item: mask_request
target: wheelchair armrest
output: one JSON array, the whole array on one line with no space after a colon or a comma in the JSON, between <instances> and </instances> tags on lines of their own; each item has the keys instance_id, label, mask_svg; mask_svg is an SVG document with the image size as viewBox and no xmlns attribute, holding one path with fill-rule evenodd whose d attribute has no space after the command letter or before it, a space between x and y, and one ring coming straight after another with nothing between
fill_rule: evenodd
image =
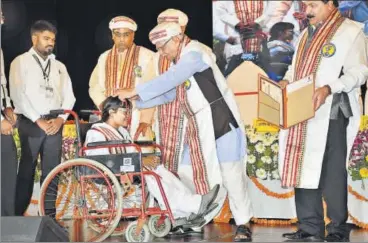
<instances>
[{"instance_id":1,"label":"wheelchair armrest","mask_svg":"<svg viewBox=\"0 0 368 243\"><path fill-rule=\"evenodd\" d=\"M104 146L109 145L120 145L129 144L132 142L128 140L111 140L113 141L109 141L95 142L89 143L85 146L90 147Z\"/></svg>"},{"instance_id":2,"label":"wheelchair armrest","mask_svg":"<svg viewBox=\"0 0 368 243\"><path fill-rule=\"evenodd\" d=\"M142 146L152 145L157 144L153 141L147 141L149 140L145 141L134 141L135 144Z\"/></svg>"}]
</instances>

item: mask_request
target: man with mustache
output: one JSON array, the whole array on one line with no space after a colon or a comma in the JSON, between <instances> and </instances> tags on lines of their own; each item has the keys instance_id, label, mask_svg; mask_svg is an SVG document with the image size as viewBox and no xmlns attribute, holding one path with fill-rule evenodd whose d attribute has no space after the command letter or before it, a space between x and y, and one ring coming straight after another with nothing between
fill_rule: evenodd
<instances>
[{"instance_id":1,"label":"man with mustache","mask_svg":"<svg viewBox=\"0 0 368 243\"><path fill-rule=\"evenodd\" d=\"M292 63L281 84L284 87L289 83L299 80L310 75L315 75L315 92L312 98L314 103L315 117L280 132L279 139L279 168L282 187L295 187L295 196L296 210L299 223L297 232L282 235L292 241L319 241L344 242L349 241L349 229L346 223L348 218L347 197L347 173L346 166L353 143L359 129L360 119L359 91L361 85L365 83L368 77L368 58L366 39L361 27L354 22L341 16L337 8L338 0L330 1L326 0L312 1L304 1L307 6L306 11L309 21L309 26L301 35L297 43L294 57ZM327 205L327 215L331 222L325 227L322 197ZM325 229L328 233L325 238Z\"/></svg>"},{"instance_id":2,"label":"man with mustache","mask_svg":"<svg viewBox=\"0 0 368 243\"><path fill-rule=\"evenodd\" d=\"M72 110L75 102L75 98L73 93L72 84L65 65L58 61L52 53L55 45L55 39L57 31L54 25L45 20L39 20L32 25L31 30L31 35L33 46L29 51L15 58L10 67L10 94L15 107L15 112L19 118L19 134L21 146L21 156L17 178L16 203L15 211L16 215L22 216L26 210L30 202L33 190L35 170L39 154L41 158L41 167L42 171L41 184L51 170L61 162L62 134L63 125L68 116L66 115L51 115L49 110L62 109ZM46 213L55 218L55 205L47 205L51 209ZM54 196L48 195L51 201L55 201L56 192ZM53 186L57 189L57 181Z\"/></svg>"},{"instance_id":3,"label":"man with mustache","mask_svg":"<svg viewBox=\"0 0 368 243\"><path fill-rule=\"evenodd\" d=\"M134 42L135 33L138 27L136 23L133 19L123 16L119 16L112 19L109 24L109 27L112 32L112 37L114 44L113 48L100 55L98 62L91 76L89 86L89 94L95 105L101 109L101 104L107 97L111 96L116 89L129 89L134 87L145 80L148 80L154 77L153 56L153 52L141 46L136 45ZM133 110L131 125L129 129L131 136L136 140L153 140L153 134L151 126L155 109ZM136 131L139 131L140 136L135 137Z\"/></svg>"}]
</instances>

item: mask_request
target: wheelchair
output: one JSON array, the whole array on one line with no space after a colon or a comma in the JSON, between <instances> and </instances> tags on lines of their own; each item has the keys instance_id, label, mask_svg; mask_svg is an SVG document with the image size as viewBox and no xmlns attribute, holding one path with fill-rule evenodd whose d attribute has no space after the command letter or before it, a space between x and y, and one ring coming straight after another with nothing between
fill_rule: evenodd
<instances>
[{"instance_id":1,"label":"wheelchair","mask_svg":"<svg viewBox=\"0 0 368 243\"><path fill-rule=\"evenodd\" d=\"M39 202L39 215L44 216L49 216L58 222L69 234L71 242L100 242L110 236L124 236L128 242L148 242L152 236L163 237L168 234L175 223L169 204L158 175L151 171L143 169L142 158L152 155L162 157L160 146L152 142L109 141L90 143L83 147L84 137L81 131L85 133L93 124L81 125L78 115L74 111L68 110L53 110L50 114L69 114L74 117L77 136L76 158L63 162L52 170L45 179L41 187ZM153 176L158 185L166 208L162 210L149 196L145 183L145 175ZM86 156L85 152L92 149L120 149L129 147L134 148L133 153L101 155L97 156ZM152 148L153 153L142 153L143 148ZM86 113L97 114L97 111L80 111Z\"/></svg>"}]
</instances>

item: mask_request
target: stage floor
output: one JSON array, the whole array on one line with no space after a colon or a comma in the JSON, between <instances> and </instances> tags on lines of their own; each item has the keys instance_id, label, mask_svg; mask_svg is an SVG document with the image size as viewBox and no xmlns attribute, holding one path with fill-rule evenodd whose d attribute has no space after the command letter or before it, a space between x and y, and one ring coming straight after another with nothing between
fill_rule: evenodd
<instances>
[{"instance_id":1,"label":"stage floor","mask_svg":"<svg viewBox=\"0 0 368 243\"><path fill-rule=\"evenodd\" d=\"M218 242L232 242L233 236L236 228L235 225L229 224L215 224L213 223L205 226L203 234L194 235L190 236L180 236L182 237L174 236L169 236L165 238L157 238L152 240L155 242ZM294 226L273 226L275 227L267 226L256 225L252 224L253 236L253 242L283 242L285 239L281 237L282 233L294 231L297 228ZM351 232L350 239L351 242L368 242L368 230L353 229ZM107 239L106 238L105 242L121 242L125 241L125 237L111 237Z\"/></svg>"}]
</instances>

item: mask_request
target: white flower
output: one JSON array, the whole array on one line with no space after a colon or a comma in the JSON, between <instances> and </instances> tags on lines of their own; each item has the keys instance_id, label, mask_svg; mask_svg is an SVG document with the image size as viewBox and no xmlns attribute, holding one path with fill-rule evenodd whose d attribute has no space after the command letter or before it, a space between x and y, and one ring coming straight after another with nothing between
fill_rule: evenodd
<instances>
[{"instance_id":1,"label":"white flower","mask_svg":"<svg viewBox=\"0 0 368 243\"><path fill-rule=\"evenodd\" d=\"M279 135L277 132L276 134L272 134L271 133L270 138L274 141L278 140L279 136Z\"/></svg>"},{"instance_id":2,"label":"white flower","mask_svg":"<svg viewBox=\"0 0 368 243\"><path fill-rule=\"evenodd\" d=\"M279 149L279 147L278 143L276 143L271 146L271 150L275 153L277 153Z\"/></svg>"},{"instance_id":3,"label":"white flower","mask_svg":"<svg viewBox=\"0 0 368 243\"><path fill-rule=\"evenodd\" d=\"M256 144L255 147L256 151L259 153L263 153L265 150L265 145L261 142L260 142Z\"/></svg>"},{"instance_id":4,"label":"white flower","mask_svg":"<svg viewBox=\"0 0 368 243\"><path fill-rule=\"evenodd\" d=\"M270 146L274 141L271 136L267 136L265 137L264 137L263 141L265 146Z\"/></svg>"},{"instance_id":5,"label":"white flower","mask_svg":"<svg viewBox=\"0 0 368 243\"><path fill-rule=\"evenodd\" d=\"M246 134L249 136L252 134L254 134L254 129L250 128L247 128L246 130Z\"/></svg>"},{"instance_id":6,"label":"white flower","mask_svg":"<svg viewBox=\"0 0 368 243\"><path fill-rule=\"evenodd\" d=\"M249 134L249 139L250 143L254 143L253 144L257 142L258 140L258 138L256 134L252 133L253 134Z\"/></svg>"},{"instance_id":7,"label":"white flower","mask_svg":"<svg viewBox=\"0 0 368 243\"><path fill-rule=\"evenodd\" d=\"M265 179L267 178L267 174L265 170L261 168L259 169L257 169L256 172L256 176L260 179Z\"/></svg>"},{"instance_id":8,"label":"white flower","mask_svg":"<svg viewBox=\"0 0 368 243\"><path fill-rule=\"evenodd\" d=\"M261 159L264 163L269 164L273 163L272 162L272 161L271 157L267 156L263 156Z\"/></svg>"},{"instance_id":9,"label":"white flower","mask_svg":"<svg viewBox=\"0 0 368 243\"><path fill-rule=\"evenodd\" d=\"M257 133L256 136L258 141L264 141L264 140L266 137L264 133Z\"/></svg>"},{"instance_id":10,"label":"white flower","mask_svg":"<svg viewBox=\"0 0 368 243\"><path fill-rule=\"evenodd\" d=\"M275 179L280 179L279 175L278 170L274 170L276 171L272 171L272 177Z\"/></svg>"},{"instance_id":11,"label":"white flower","mask_svg":"<svg viewBox=\"0 0 368 243\"><path fill-rule=\"evenodd\" d=\"M247 160L248 163L253 164L256 162L256 157L253 155L248 155Z\"/></svg>"}]
</instances>

